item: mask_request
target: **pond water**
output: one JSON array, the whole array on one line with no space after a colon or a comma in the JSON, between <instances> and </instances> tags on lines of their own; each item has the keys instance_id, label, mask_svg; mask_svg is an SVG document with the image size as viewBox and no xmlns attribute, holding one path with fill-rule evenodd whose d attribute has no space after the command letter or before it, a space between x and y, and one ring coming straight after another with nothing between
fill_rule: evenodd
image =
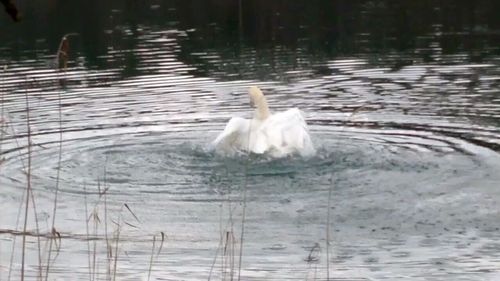
<instances>
[{"instance_id":1,"label":"pond water","mask_svg":"<svg viewBox=\"0 0 500 281\"><path fill-rule=\"evenodd\" d=\"M36 233L51 233L54 197L58 189L55 228L60 235L49 271L52 280L103 280L116 269L117 280L147 279L150 265L151 280L188 280L237 278L243 214L245 218L241 270L242 280L402 280L498 280L500 273L500 20L495 15L500 5L487 1L446 5L429 1L405 4L388 1L361 1L351 4L336 2L313 5L301 0L294 4L257 1L239 6L238 1L207 1L202 4L155 1L146 4L133 1L76 1L72 4L56 1L46 5L20 3L26 19L15 24L2 16L0 89L2 110L0 181L0 280L20 277L24 202L29 170L35 205L30 200L25 275L34 279L39 273L39 254L44 265L48 254L46 237L42 237L40 254ZM232 116L251 117L246 91L251 84L262 88L273 112L297 106L304 112L318 154L312 158L273 159L248 154L230 158L214 154L208 146ZM69 33L70 57L67 70L55 69L53 61L62 35ZM162 248L151 260L151 247Z\"/></svg>"}]
</instances>

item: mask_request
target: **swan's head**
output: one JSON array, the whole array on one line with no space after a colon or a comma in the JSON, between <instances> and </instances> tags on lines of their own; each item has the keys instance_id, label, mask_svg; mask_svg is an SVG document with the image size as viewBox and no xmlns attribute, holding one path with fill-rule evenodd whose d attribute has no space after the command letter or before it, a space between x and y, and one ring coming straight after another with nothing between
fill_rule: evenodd
<instances>
[{"instance_id":1,"label":"swan's head","mask_svg":"<svg viewBox=\"0 0 500 281\"><path fill-rule=\"evenodd\" d=\"M259 88L255 86L251 86L249 89L250 105L253 107L257 107L257 108L266 101L264 96L262 92Z\"/></svg>"},{"instance_id":2,"label":"swan's head","mask_svg":"<svg viewBox=\"0 0 500 281\"><path fill-rule=\"evenodd\" d=\"M256 114L256 118L261 119L261 120L266 119L270 115L266 99L262 92L259 88L255 86L251 86L249 89L250 105L253 107L257 108Z\"/></svg>"}]
</instances>

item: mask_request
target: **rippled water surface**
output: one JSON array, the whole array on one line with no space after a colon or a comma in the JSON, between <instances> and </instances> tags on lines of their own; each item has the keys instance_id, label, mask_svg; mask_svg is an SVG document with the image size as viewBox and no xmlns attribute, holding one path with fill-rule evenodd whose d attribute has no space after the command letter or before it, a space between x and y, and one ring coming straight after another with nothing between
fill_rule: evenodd
<instances>
[{"instance_id":1,"label":"rippled water surface","mask_svg":"<svg viewBox=\"0 0 500 281\"><path fill-rule=\"evenodd\" d=\"M360 7L338 5L331 16L339 20L332 24L324 14L316 21L292 17L294 8L275 14L277 7L261 4L239 11L235 5L209 6L206 18L188 17L189 5L156 2L131 13L136 8L109 3L112 7L98 7L100 21L81 31L72 19L66 19L68 28L43 26L27 40L26 25L35 20L29 18L19 29L10 26L0 45L2 117L0 180L0 279L19 277L21 265L21 234L24 211L21 207L29 175L37 210L30 201L27 245L26 274L33 278L38 275L38 256L36 214L40 233L50 233L55 191L59 189L55 227L61 237L50 270L51 278L89 280L89 267L95 271L98 279L105 279L108 266L106 241L112 244L112 264L118 252L116 276L125 281L148 277L154 234L156 250L162 244L161 253L152 257L151 280L180 280L221 279L233 256L238 261L242 214L245 209L244 242L241 276L243 280L310 280L327 278L327 262L331 280L497 280L500 276L500 58L498 22L488 19L490 4L478 4L470 14L483 19L469 25L450 21L440 5L430 6L433 22L410 32L388 18L399 10L387 1L368 1ZM272 159L254 155L229 158L214 154L208 146L231 116L251 117L246 91L251 84L261 86L273 112L297 106L304 111L318 154L311 158ZM60 36L70 32L71 53L68 70L57 70L52 65ZM386 33L369 24L376 14L389 17L378 24L387 27ZM47 259L46 239L42 237L42 259ZM263 19L247 20L264 9ZM466 13L469 8L458 5L454 8ZM415 15L409 17L410 26L415 25ZM336 13L347 9L345 19ZM159 243L162 231L165 235L164 243ZM224 21L224 12L233 15ZM99 217L89 215L95 209Z\"/></svg>"}]
</instances>

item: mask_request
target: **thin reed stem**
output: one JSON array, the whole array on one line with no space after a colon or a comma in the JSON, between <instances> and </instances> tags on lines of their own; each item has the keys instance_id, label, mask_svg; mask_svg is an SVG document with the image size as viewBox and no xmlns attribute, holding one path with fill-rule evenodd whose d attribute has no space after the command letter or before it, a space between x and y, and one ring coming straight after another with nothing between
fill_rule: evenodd
<instances>
[{"instance_id":1,"label":"thin reed stem","mask_svg":"<svg viewBox=\"0 0 500 281\"><path fill-rule=\"evenodd\" d=\"M245 225L246 210L247 196L248 175L248 171L250 152L250 147L247 148L248 153L248 157L246 159L244 173L243 195L242 218L241 228L240 241L239 257L238 270L238 281L241 279L241 271L243 252L244 235ZM248 139L248 146L250 146L250 140L251 130L249 130ZM252 121L250 121L250 128L252 128Z\"/></svg>"},{"instance_id":2,"label":"thin reed stem","mask_svg":"<svg viewBox=\"0 0 500 281\"><path fill-rule=\"evenodd\" d=\"M330 279L330 261L329 257L330 239L330 219L331 207L331 203L332 187L329 188L328 198L328 202L327 207L328 205L327 216L326 236L326 261L327 277L327 281L331 280Z\"/></svg>"},{"instance_id":3,"label":"thin reed stem","mask_svg":"<svg viewBox=\"0 0 500 281\"><path fill-rule=\"evenodd\" d=\"M11 252L9 264L9 268L7 280L10 281L12 273L14 257L16 243L17 241L17 236L14 236L11 249ZM26 188L23 192L19 206L16 219L16 224L15 229L18 230L20 219L21 221L22 208L24 204L23 200L26 194ZM23 160L21 152L21 149L18 149L20 160L24 173L27 174L26 164ZM12 132L12 135L15 136L16 134L15 128L13 126L9 126L7 122L5 122L5 128L10 128ZM14 138L16 145L17 148L21 148L18 138ZM2 103L2 113L3 111L3 101ZM2 100L3 98L3 93L2 95Z\"/></svg>"},{"instance_id":4,"label":"thin reed stem","mask_svg":"<svg viewBox=\"0 0 500 281\"><path fill-rule=\"evenodd\" d=\"M22 248L21 269L21 281L24 281L25 267L26 238L27 224L28 218L29 202L31 191L31 133L30 122L29 105L29 101L28 94L26 91L25 95L26 101L26 115L28 143L28 156L27 179L27 188L25 206L25 211L23 231L22 242Z\"/></svg>"},{"instance_id":5,"label":"thin reed stem","mask_svg":"<svg viewBox=\"0 0 500 281\"><path fill-rule=\"evenodd\" d=\"M118 249L120 234L121 226L120 228L121 217L121 213L118 222L117 231L117 235L115 245L115 252L114 254L115 256L113 270L113 281L117 280L116 279L117 266L118 256Z\"/></svg>"},{"instance_id":6,"label":"thin reed stem","mask_svg":"<svg viewBox=\"0 0 500 281\"><path fill-rule=\"evenodd\" d=\"M4 116L4 92L2 91L0 91L0 156L2 151L2 146L4 135L5 132L6 134L6 130L4 129L6 126L6 122ZM5 73L7 66L6 65L3 69L4 74ZM4 82L5 76L2 76L2 82ZM3 159L0 159L0 164L2 160Z\"/></svg>"},{"instance_id":7,"label":"thin reed stem","mask_svg":"<svg viewBox=\"0 0 500 281\"><path fill-rule=\"evenodd\" d=\"M89 231L89 220L88 207L87 196L86 185L84 184L84 194L85 214L85 219L86 231L87 243L88 259L89 277L89 281L93 280L92 279L92 275L91 258L90 236Z\"/></svg>"},{"instance_id":8,"label":"thin reed stem","mask_svg":"<svg viewBox=\"0 0 500 281\"><path fill-rule=\"evenodd\" d=\"M94 238L93 249L93 257L92 266L93 276L92 280L96 280L96 265L97 253L96 255L97 247L97 239L95 239ZM98 224L99 220L98 215L98 211L97 213L98 208L96 206L95 209L93 211L93 215L94 227L93 232L94 230L94 236L97 238L98 232Z\"/></svg>"},{"instance_id":9,"label":"thin reed stem","mask_svg":"<svg viewBox=\"0 0 500 281\"><path fill-rule=\"evenodd\" d=\"M42 263L41 244L40 230L38 217L35 199L33 188L30 188L31 198L32 203L33 207L33 213L35 221L36 234L38 255L38 276L40 281L42 281L43 269ZM27 112L31 109L28 107Z\"/></svg>"},{"instance_id":10,"label":"thin reed stem","mask_svg":"<svg viewBox=\"0 0 500 281\"><path fill-rule=\"evenodd\" d=\"M31 195L31 199L33 207L33 211L35 220L36 233L38 256L38 262L39 262L38 266L39 272L38 271L39 276L38 276L40 281L42 280L43 270L42 263L41 244L41 238L38 217L36 206L35 199L33 192L33 189L30 189Z\"/></svg>"},{"instance_id":11,"label":"thin reed stem","mask_svg":"<svg viewBox=\"0 0 500 281\"><path fill-rule=\"evenodd\" d=\"M107 174L106 173L106 166L107 160L106 158L104 167L103 184L103 193L102 195L104 199L104 227L106 246L108 253L112 253L112 247L109 241L108 232L108 227L107 220L108 216L107 211L107 193L106 178ZM111 268L112 256L108 254L107 258L108 262L107 271L107 279L109 280L111 277Z\"/></svg>"},{"instance_id":12,"label":"thin reed stem","mask_svg":"<svg viewBox=\"0 0 500 281\"><path fill-rule=\"evenodd\" d=\"M147 280L149 281L150 279L152 269L154 254L156 238L155 234L153 237L153 245L152 247L150 260L148 272L148 276Z\"/></svg>"},{"instance_id":13,"label":"thin reed stem","mask_svg":"<svg viewBox=\"0 0 500 281\"><path fill-rule=\"evenodd\" d=\"M17 239L17 236L14 236L11 249L11 254L9 264L9 269L8 274L7 281L10 281L11 277L12 270L13 266L14 255L15 251L15 247ZM24 205L21 201L21 203L19 206L17 214L16 223L15 229L17 230L19 226L19 224L21 217L20 215L22 210L22 206ZM21 198L25 199L24 198L24 197L26 194L26 190L24 190ZM23 164L24 167L24 163L21 159L21 163ZM19 148L19 144L17 142L17 144Z\"/></svg>"},{"instance_id":14,"label":"thin reed stem","mask_svg":"<svg viewBox=\"0 0 500 281\"><path fill-rule=\"evenodd\" d=\"M8 274L7 281L10 281L11 277L12 270L13 266L14 255L15 251L15 247L17 239L16 240L17 236L14 236L11 249L11 254L9 264L9 269ZM17 214L18 214L16 220L16 225L15 229L17 230L19 226L20 219L21 219L20 215L22 210L22 206L25 205L21 203L19 206ZM26 190L24 190L22 197L23 199L26 193Z\"/></svg>"},{"instance_id":15,"label":"thin reed stem","mask_svg":"<svg viewBox=\"0 0 500 281\"><path fill-rule=\"evenodd\" d=\"M51 233L55 234L55 224L57 207L58 197L59 186L60 174L62 155L62 111L61 94L62 93L58 92L58 103L59 125L59 136L58 159L58 164L56 174L56 187L54 193L54 200L52 216ZM48 281L49 272L51 260L52 246L55 238L56 237L52 236L49 242L48 256L45 274L45 280Z\"/></svg>"},{"instance_id":16,"label":"thin reed stem","mask_svg":"<svg viewBox=\"0 0 500 281\"><path fill-rule=\"evenodd\" d=\"M223 242L223 226L222 219L223 207L221 203L220 207L219 224L219 231L220 237L219 241L213 261L210 268L208 277L208 281L212 280L211 279L212 274L216 264L218 255Z\"/></svg>"}]
</instances>

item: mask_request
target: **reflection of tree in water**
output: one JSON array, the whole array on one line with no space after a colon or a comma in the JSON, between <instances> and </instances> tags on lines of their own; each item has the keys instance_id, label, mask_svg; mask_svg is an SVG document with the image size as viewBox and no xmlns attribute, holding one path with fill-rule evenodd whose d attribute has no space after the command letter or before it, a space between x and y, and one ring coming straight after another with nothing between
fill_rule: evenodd
<instances>
[{"instance_id":1,"label":"reflection of tree in water","mask_svg":"<svg viewBox=\"0 0 500 281\"><path fill-rule=\"evenodd\" d=\"M479 27L500 28L500 20L494 11L500 8L500 3L493 1L481 1L474 3L467 1L440 2L434 1L324 1L312 4L306 0L292 1L242 1L242 19L239 18L238 1L226 0L201 1L174 1L175 15L174 21L178 21L180 29L197 28L202 34L206 45L236 43L241 35L246 45L255 46L284 45L293 47L305 40L311 49L328 50L333 52L352 53L360 50L362 42L358 42L360 34L369 34L368 44L372 49L389 48L403 49L415 47L415 38L426 35L433 31L433 24L443 24L443 31L449 33L477 32ZM242 36L239 29L240 19L242 26Z\"/></svg>"},{"instance_id":2,"label":"reflection of tree in water","mask_svg":"<svg viewBox=\"0 0 500 281\"><path fill-rule=\"evenodd\" d=\"M218 72L203 58L189 55L205 51L216 53L226 63L224 67L238 69L248 66L236 62L251 56L255 62L254 66L266 70L280 67L280 61L284 60L287 67L300 66L302 56L311 63L325 57L401 52L431 60L429 45L437 40L443 54L466 52L474 59L479 60L485 55L499 52L498 41L499 18L496 11L500 10L500 2L492 0L474 1L320 1L312 3L306 0L254 1L215 0L199 1L123 1L119 0L103 1L92 0L69 1L54 0L50 1L28 1L17 4L24 15L22 22L16 24L10 23L0 35L0 42L11 51L3 53L4 58L19 58L32 55L33 50L48 50L47 53L54 53L63 34L74 32L80 34L79 42L75 46L94 66L109 67L98 57L106 54L111 50L129 50L137 48L138 40L146 31L174 29L185 30L194 29L187 40L181 40L182 59L203 66L208 72ZM131 52L123 63L133 66L139 63ZM441 25L439 39L433 35L436 23ZM261 57L269 57L269 53L274 60L262 62ZM5 16L2 21L9 20Z\"/></svg>"}]
</instances>

